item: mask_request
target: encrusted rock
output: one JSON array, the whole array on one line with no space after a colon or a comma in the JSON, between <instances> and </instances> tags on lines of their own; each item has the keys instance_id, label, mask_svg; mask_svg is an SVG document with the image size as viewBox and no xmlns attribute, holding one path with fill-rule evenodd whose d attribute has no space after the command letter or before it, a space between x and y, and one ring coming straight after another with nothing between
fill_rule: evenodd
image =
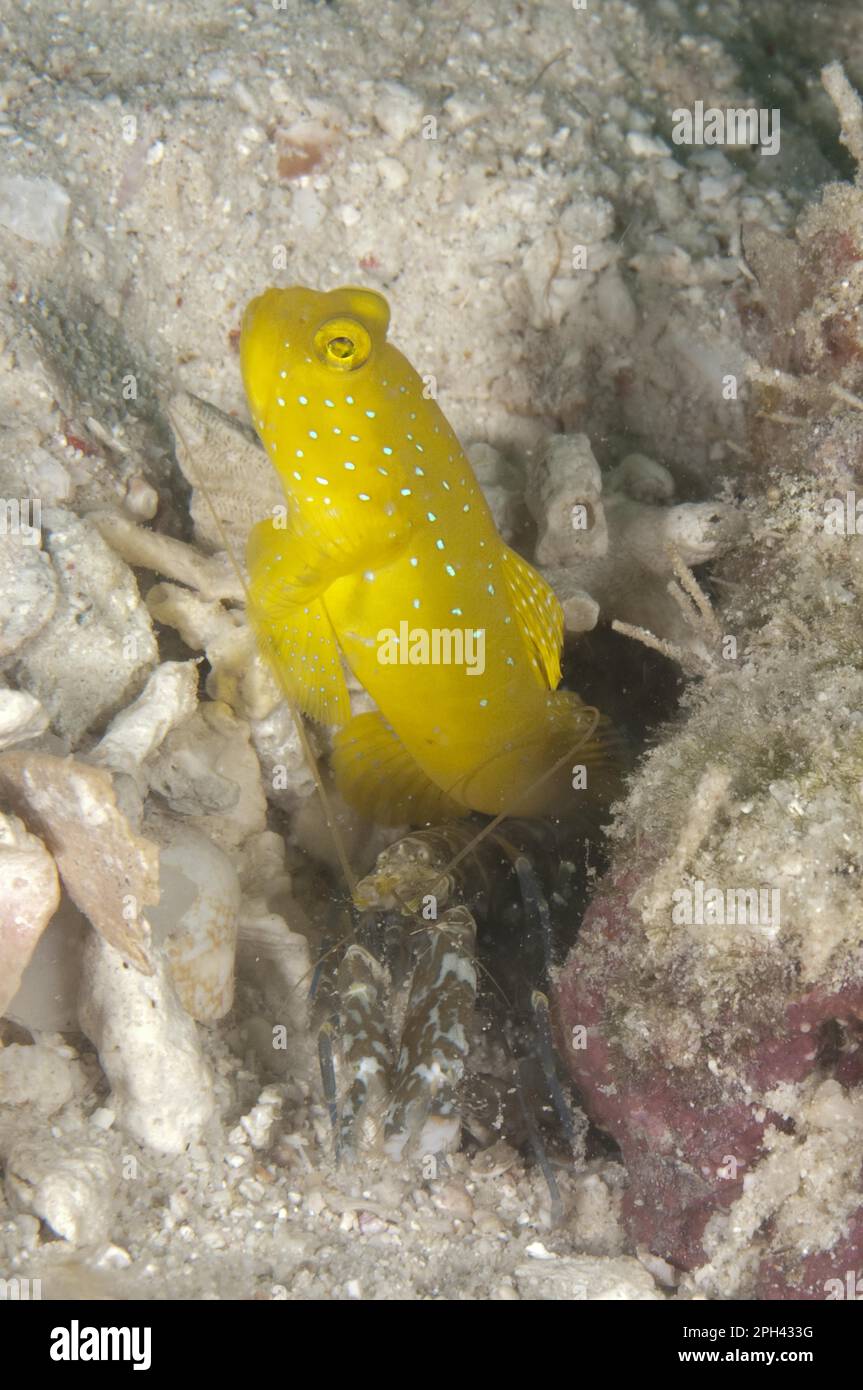
<instances>
[{"instance_id":1,"label":"encrusted rock","mask_svg":"<svg viewBox=\"0 0 863 1390\"><path fill-rule=\"evenodd\" d=\"M0 660L4 660L39 633L54 614L58 598L58 582L49 557L39 547L39 533L31 521L27 530L0 535Z\"/></svg>"},{"instance_id":2,"label":"encrusted rock","mask_svg":"<svg viewBox=\"0 0 863 1390\"><path fill-rule=\"evenodd\" d=\"M722 502L672 504L675 480L665 467L641 454L628 455L603 478L585 435L553 436L532 468L526 499L538 523L537 563L563 604L566 630L573 634L591 629L599 619L632 625L659 640L654 645L673 644L684 652L701 646L674 582L681 566L697 566L721 555L746 533L746 518L737 508Z\"/></svg>"},{"instance_id":3,"label":"encrusted rock","mask_svg":"<svg viewBox=\"0 0 863 1390\"><path fill-rule=\"evenodd\" d=\"M156 754L146 765L151 787L160 794L174 813L187 817L229 853L237 849L248 836L264 829L266 822L266 801L261 784L259 765L250 741L248 724L235 718L226 704L212 702L202 704L194 715L169 733Z\"/></svg>"},{"instance_id":4,"label":"encrusted rock","mask_svg":"<svg viewBox=\"0 0 863 1390\"><path fill-rule=\"evenodd\" d=\"M0 1050L0 1105L29 1106L46 1115L53 1114L72 1098L75 1091L76 1075L75 1064L50 1047L38 1044L28 1046L11 1042Z\"/></svg>"},{"instance_id":5,"label":"encrusted rock","mask_svg":"<svg viewBox=\"0 0 863 1390\"><path fill-rule=\"evenodd\" d=\"M116 1168L106 1153L96 1147L43 1138L39 1142L25 1141L16 1146L7 1157L5 1184L7 1197L13 1210L37 1216L70 1245L87 1246L99 1244L106 1239L112 1222L117 1175Z\"/></svg>"},{"instance_id":6,"label":"encrusted rock","mask_svg":"<svg viewBox=\"0 0 863 1390\"><path fill-rule=\"evenodd\" d=\"M627 1257L608 1258L584 1256L575 1258L558 1257L537 1259L516 1268L515 1278L522 1297L546 1301L656 1301L664 1298L646 1269L635 1259Z\"/></svg>"},{"instance_id":7,"label":"encrusted rock","mask_svg":"<svg viewBox=\"0 0 863 1390\"><path fill-rule=\"evenodd\" d=\"M234 999L234 972L240 893L239 876L227 855L197 828L167 818L160 823L162 846L160 853L160 903L148 911L154 946L162 948L167 959L171 979L185 1009L199 1022L212 1022L226 1015Z\"/></svg>"},{"instance_id":8,"label":"encrusted rock","mask_svg":"<svg viewBox=\"0 0 863 1390\"><path fill-rule=\"evenodd\" d=\"M120 708L139 690L158 655L150 617L141 600L133 574L87 520L61 509L45 509L42 519L46 545L60 591L56 611L40 633L21 650L16 670L19 683L42 702L56 731L75 743L83 733Z\"/></svg>"},{"instance_id":9,"label":"encrusted rock","mask_svg":"<svg viewBox=\"0 0 863 1390\"><path fill-rule=\"evenodd\" d=\"M601 472L585 435L551 436L530 471L526 501L537 522L538 530L536 560L539 566L563 565L577 556L580 561L587 556L604 555L608 549L608 539L601 499L602 487Z\"/></svg>"}]
</instances>

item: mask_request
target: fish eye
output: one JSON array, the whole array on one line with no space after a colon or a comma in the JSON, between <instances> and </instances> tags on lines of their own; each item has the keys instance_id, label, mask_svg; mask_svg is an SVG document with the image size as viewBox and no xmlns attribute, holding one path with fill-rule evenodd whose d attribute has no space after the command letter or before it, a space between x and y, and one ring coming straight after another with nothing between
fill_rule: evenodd
<instances>
[{"instance_id":1,"label":"fish eye","mask_svg":"<svg viewBox=\"0 0 863 1390\"><path fill-rule=\"evenodd\" d=\"M327 366L338 371L352 371L363 365L370 355L372 346L370 334L361 323L352 319L341 318L330 320L323 324L315 334L314 343L318 355Z\"/></svg>"},{"instance_id":2,"label":"fish eye","mask_svg":"<svg viewBox=\"0 0 863 1390\"><path fill-rule=\"evenodd\" d=\"M344 337L336 337L329 340L326 346L327 353L337 358L341 361L345 361L353 356L356 350L356 345L350 338Z\"/></svg>"}]
</instances>

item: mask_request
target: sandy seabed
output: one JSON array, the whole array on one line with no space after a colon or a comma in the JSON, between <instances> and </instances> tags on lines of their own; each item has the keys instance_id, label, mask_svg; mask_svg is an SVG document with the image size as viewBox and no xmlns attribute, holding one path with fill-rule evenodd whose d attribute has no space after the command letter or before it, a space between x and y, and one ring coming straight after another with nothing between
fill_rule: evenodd
<instances>
[{"instance_id":1,"label":"sandy seabed","mask_svg":"<svg viewBox=\"0 0 863 1390\"><path fill-rule=\"evenodd\" d=\"M813 896L846 831L854 777L830 784L836 804L787 761L747 798L732 780L782 714L739 684L716 691L715 625L750 635L784 604L781 566L761 581L751 548L782 544L800 579L797 611L827 645L815 666L856 661L806 604L813 589L847 608L857 575L794 534L801 482L752 482L753 458L774 469L781 446L751 441L755 412L798 413L753 373L788 298L794 272L773 251L823 184L853 173L817 66L837 57L857 77L861 27L851 4L816 22L810 46L774 5L759 6L765 30L787 40L766 81L755 37L734 3L711 7L710 24L687 4L437 3L96 3L0 7L6 50L0 87L0 482L8 523L0 541L0 803L2 807L0 969L13 982L0 1027L0 1272L41 1280L54 1297L369 1299L647 1299L755 1296L764 1222L841 1241L858 1200L859 1081L823 1070L775 1108L799 1124L800 1164L819 1163L825 1180L793 1221L779 1211L798 1170L780 1150L736 1239L711 1227L700 1259L649 1229L640 1240L623 1208L631 1173L609 1144L556 1171L564 1220L534 1159L506 1141L422 1165L374 1160L337 1168L301 986L323 928L334 852L294 730L242 623L242 602L183 449L210 471L237 546L267 488L263 456L249 438L238 360L239 319L248 300L269 284L366 285L387 295L394 340L434 389L473 461L501 529L559 589L571 638L614 620L655 638L644 659L668 661L666 684L688 683L682 733L650 732L656 748L611 836L619 868L636 825L656 839L644 924L661 956L655 895L695 876L734 874L724 797L759 823L746 883L803 881L789 896L787 967L836 992L859 968L860 939L845 898ZM780 152L674 145L673 111L703 105L780 109ZM718 619L668 596L668 585L740 546L745 522L751 559L717 572ZM776 619L759 672L792 698L795 628ZM612 1040L636 1067L654 1004L619 998L632 1035ZM367 873L387 836L367 826L344 828L354 868ZM588 498L597 529L579 548L560 529L561 509ZM830 341L836 384L854 396L854 353L836 328ZM683 1026L673 1042L657 1022L668 1065L691 1066ZM778 853L817 793L816 833ZM852 678L829 685L831 712L856 700ZM196 938L179 944L175 925L194 899ZM750 225L769 240L746 260L741 229ZM747 745L726 731L756 709ZM290 1046L274 1054L272 1027L285 1026ZM800 936L809 901L818 929ZM214 404L210 417L178 391Z\"/></svg>"}]
</instances>

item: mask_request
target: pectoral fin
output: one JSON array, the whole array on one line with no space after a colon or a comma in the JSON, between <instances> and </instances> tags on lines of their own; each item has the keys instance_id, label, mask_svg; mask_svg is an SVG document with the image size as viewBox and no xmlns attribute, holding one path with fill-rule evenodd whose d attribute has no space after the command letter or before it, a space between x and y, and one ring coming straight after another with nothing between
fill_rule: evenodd
<instances>
[{"instance_id":1,"label":"pectoral fin","mask_svg":"<svg viewBox=\"0 0 863 1390\"><path fill-rule=\"evenodd\" d=\"M393 825L401 823L417 824L466 816L468 810L429 779L379 712L371 712L355 716L336 736L331 760L339 789L350 804L378 823Z\"/></svg>"},{"instance_id":2,"label":"pectoral fin","mask_svg":"<svg viewBox=\"0 0 863 1390\"><path fill-rule=\"evenodd\" d=\"M322 596L315 596L312 584L304 590L299 578L309 571L301 549L287 532L276 530L268 520L252 529L247 554L250 577L248 615L261 649L272 664L290 704L317 721L329 725L345 723L351 712L339 645Z\"/></svg>"}]
</instances>

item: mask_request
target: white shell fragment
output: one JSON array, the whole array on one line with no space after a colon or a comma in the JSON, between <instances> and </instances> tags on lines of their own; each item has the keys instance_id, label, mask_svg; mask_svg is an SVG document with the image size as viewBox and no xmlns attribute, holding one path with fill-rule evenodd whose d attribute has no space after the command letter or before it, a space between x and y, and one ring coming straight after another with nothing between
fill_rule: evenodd
<instances>
[{"instance_id":1,"label":"white shell fragment","mask_svg":"<svg viewBox=\"0 0 863 1390\"><path fill-rule=\"evenodd\" d=\"M244 594L241 578L226 555L204 555L194 547L171 536L150 530L116 511L98 511L87 516L108 546L129 565L152 570L197 589L204 597L242 601Z\"/></svg>"},{"instance_id":2,"label":"white shell fragment","mask_svg":"<svg viewBox=\"0 0 863 1390\"><path fill-rule=\"evenodd\" d=\"M136 775L142 763L156 751L170 730L194 712L197 702L197 670L194 662L164 662L152 672L142 693L134 702L114 718L105 734L90 756L114 770Z\"/></svg>"},{"instance_id":3,"label":"white shell fragment","mask_svg":"<svg viewBox=\"0 0 863 1390\"><path fill-rule=\"evenodd\" d=\"M158 492L143 478L136 475L129 479L124 498L124 503L128 511L133 518L144 520L152 520L158 511L159 501Z\"/></svg>"},{"instance_id":4,"label":"white shell fragment","mask_svg":"<svg viewBox=\"0 0 863 1390\"><path fill-rule=\"evenodd\" d=\"M18 990L5 1009L5 1016L34 1033L64 1033L78 1028L77 1003L84 946L91 928L66 893L62 894L59 907L40 936L24 972Z\"/></svg>"},{"instance_id":5,"label":"white shell fragment","mask_svg":"<svg viewBox=\"0 0 863 1390\"><path fill-rule=\"evenodd\" d=\"M392 139L399 144L419 130L423 114L423 104L421 98L402 84L392 81L388 81L380 84L374 100L373 114L376 121L383 131Z\"/></svg>"},{"instance_id":6,"label":"white shell fragment","mask_svg":"<svg viewBox=\"0 0 863 1390\"><path fill-rule=\"evenodd\" d=\"M281 1087L270 1085L262 1090L254 1107L246 1114L242 1116L238 1126L229 1134L229 1142L240 1146L249 1145L256 1150L265 1150L272 1142L278 1127L284 1103L284 1095Z\"/></svg>"},{"instance_id":7,"label":"white shell fragment","mask_svg":"<svg viewBox=\"0 0 863 1390\"><path fill-rule=\"evenodd\" d=\"M79 1011L81 1026L93 1043L112 1088L110 1105L121 1128L142 1144L164 1153L177 1154L198 1137L215 1110L211 1073L203 1055L195 1023L184 1010L171 983L166 963L154 955L152 975L145 975L129 968L127 961L102 938L93 933L85 951Z\"/></svg>"},{"instance_id":8,"label":"white shell fragment","mask_svg":"<svg viewBox=\"0 0 863 1390\"><path fill-rule=\"evenodd\" d=\"M153 586L147 596L147 607L155 620L176 629L188 647L205 653L211 668L206 684L207 692L212 699L224 702L244 718L265 719L283 700L282 691L271 668L258 651L251 629L236 611L175 584L161 583Z\"/></svg>"},{"instance_id":9,"label":"white shell fragment","mask_svg":"<svg viewBox=\"0 0 863 1390\"><path fill-rule=\"evenodd\" d=\"M158 901L158 867L157 846L136 834L117 805L112 778L107 770L42 752L12 751L0 754L0 790L45 839L54 856L67 892L92 925L128 957L138 969L149 969L145 945L150 933L142 910Z\"/></svg>"},{"instance_id":10,"label":"white shell fragment","mask_svg":"<svg viewBox=\"0 0 863 1390\"><path fill-rule=\"evenodd\" d=\"M266 823L266 801L261 784L259 763L250 742L248 724L234 717L227 705L216 702L207 702L200 705L195 714L169 733L147 767L151 788L159 793L175 814L186 816L217 844L229 853L238 848L249 835L264 830Z\"/></svg>"},{"instance_id":11,"label":"white shell fragment","mask_svg":"<svg viewBox=\"0 0 863 1390\"><path fill-rule=\"evenodd\" d=\"M239 877L229 858L200 831L177 820L163 827L166 839L160 851L160 874L161 896L159 904L148 911L154 946L164 949L172 982L186 1011L197 1021L208 1024L224 1016L232 1005L240 892Z\"/></svg>"},{"instance_id":12,"label":"white shell fragment","mask_svg":"<svg viewBox=\"0 0 863 1390\"><path fill-rule=\"evenodd\" d=\"M44 929L59 904L60 888L55 862L42 841L28 832L22 822L13 816L1 815L0 820L0 1016L4 1013L17 991L25 968Z\"/></svg>"},{"instance_id":13,"label":"white shell fragment","mask_svg":"<svg viewBox=\"0 0 863 1390\"><path fill-rule=\"evenodd\" d=\"M40 702L32 696L24 692L0 688L0 750L37 736L48 728L48 718Z\"/></svg>"}]
</instances>

